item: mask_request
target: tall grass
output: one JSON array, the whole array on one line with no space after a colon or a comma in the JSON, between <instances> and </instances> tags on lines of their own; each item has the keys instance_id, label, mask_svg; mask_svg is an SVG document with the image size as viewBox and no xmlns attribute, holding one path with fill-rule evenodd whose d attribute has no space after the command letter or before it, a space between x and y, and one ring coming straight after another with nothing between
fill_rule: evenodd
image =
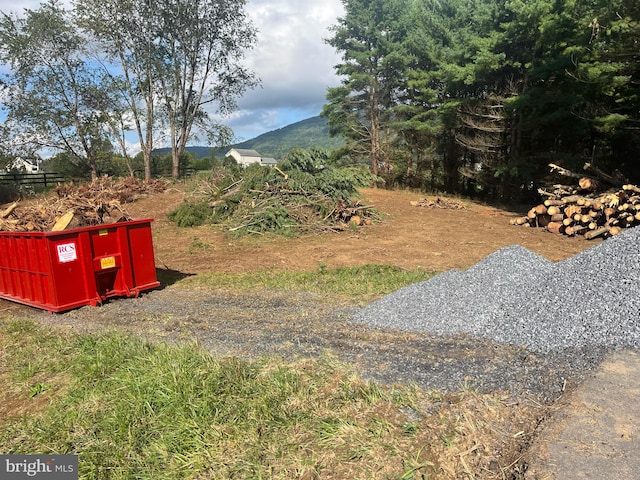
<instances>
[{"instance_id":1,"label":"tall grass","mask_svg":"<svg viewBox=\"0 0 640 480\"><path fill-rule=\"evenodd\" d=\"M236 358L215 358L194 344L180 347L149 343L118 334L69 336L48 332L32 323L0 319L0 382L7 387L0 396L8 405L33 404L27 411L7 408L0 423L0 451L6 454L48 453L78 454L81 479L112 479L271 478L286 479L319 474L334 478L399 478L406 470L406 464L424 444L423 432L419 427L408 432L402 407L416 406L417 390L410 388L390 390L363 381L331 358L287 364L277 359L246 361ZM47 386L33 395L33 386L39 383Z\"/></svg>"}]
</instances>

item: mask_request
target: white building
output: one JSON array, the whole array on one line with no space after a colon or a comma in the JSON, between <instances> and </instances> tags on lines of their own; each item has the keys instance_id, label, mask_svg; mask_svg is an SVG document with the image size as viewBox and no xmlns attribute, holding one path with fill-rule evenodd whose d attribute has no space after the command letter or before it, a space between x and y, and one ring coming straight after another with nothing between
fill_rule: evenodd
<instances>
[{"instance_id":1,"label":"white building","mask_svg":"<svg viewBox=\"0 0 640 480\"><path fill-rule=\"evenodd\" d=\"M225 157L231 157L241 166L246 167L252 164L257 163L264 166L274 166L278 163L275 159L267 157L262 157L256 150L248 149L241 149L231 148L225 155Z\"/></svg>"},{"instance_id":2,"label":"white building","mask_svg":"<svg viewBox=\"0 0 640 480\"><path fill-rule=\"evenodd\" d=\"M225 154L225 157L231 157L240 165L244 167L256 163L261 163L261 156L257 151L248 149L237 149L233 148Z\"/></svg>"},{"instance_id":3,"label":"white building","mask_svg":"<svg viewBox=\"0 0 640 480\"><path fill-rule=\"evenodd\" d=\"M18 157L13 160L13 162L7 166L6 171L15 170L22 172L29 173L40 173L42 160L31 160Z\"/></svg>"}]
</instances>

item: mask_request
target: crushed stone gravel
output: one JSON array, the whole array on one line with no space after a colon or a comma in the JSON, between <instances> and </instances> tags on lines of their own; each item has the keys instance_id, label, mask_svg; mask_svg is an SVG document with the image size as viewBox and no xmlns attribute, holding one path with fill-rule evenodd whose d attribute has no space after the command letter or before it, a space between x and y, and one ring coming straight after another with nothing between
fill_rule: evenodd
<instances>
[{"instance_id":1,"label":"crushed stone gravel","mask_svg":"<svg viewBox=\"0 0 640 480\"><path fill-rule=\"evenodd\" d=\"M640 277L640 226L624 232L561 262L553 263L521 246L513 245L496 251L465 271L447 271L427 281L407 286L368 305L354 315L352 321L372 326L441 335L466 334L510 345L521 345L534 352L545 354L573 349L640 348L640 296L636 295Z\"/></svg>"}]
</instances>

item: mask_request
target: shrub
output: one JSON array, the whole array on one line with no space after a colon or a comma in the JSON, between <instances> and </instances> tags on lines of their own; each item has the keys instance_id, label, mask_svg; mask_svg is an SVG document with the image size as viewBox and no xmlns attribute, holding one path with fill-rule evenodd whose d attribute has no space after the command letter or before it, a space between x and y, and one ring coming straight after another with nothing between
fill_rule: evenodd
<instances>
[{"instance_id":1,"label":"shrub","mask_svg":"<svg viewBox=\"0 0 640 480\"><path fill-rule=\"evenodd\" d=\"M173 222L180 227L191 227L205 225L212 215L212 210L206 201L201 201L199 202L184 202L175 210L168 214L168 218Z\"/></svg>"}]
</instances>

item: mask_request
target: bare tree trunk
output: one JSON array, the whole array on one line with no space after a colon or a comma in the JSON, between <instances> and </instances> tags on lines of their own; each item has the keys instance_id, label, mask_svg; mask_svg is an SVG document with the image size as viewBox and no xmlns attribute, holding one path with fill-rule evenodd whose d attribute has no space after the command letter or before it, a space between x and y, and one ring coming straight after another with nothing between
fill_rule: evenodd
<instances>
[{"instance_id":1,"label":"bare tree trunk","mask_svg":"<svg viewBox=\"0 0 640 480\"><path fill-rule=\"evenodd\" d=\"M379 172L380 160L380 138L379 125L377 124L377 120L373 114L370 128L371 144L371 151L372 173L377 176Z\"/></svg>"},{"instance_id":2,"label":"bare tree trunk","mask_svg":"<svg viewBox=\"0 0 640 480\"><path fill-rule=\"evenodd\" d=\"M378 99L378 88L374 80L374 84L371 85L371 89L369 93L370 127L369 125L370 146L371 148L370 155L372 167L372 173L378 176L380 163L380 152L381 148L380 141L380 115Z\"/></svg>"},{"instance_id":3,"label":"bare tree trunk","mask_svg":"<svg viewBox=\"0 0 640 480\"><path fill-rule=\"evenodd\" d=\"M151 181L152 176L151 173L151 156L153 144L153 122L148 120L154 118L153 111L153 106L148 100L147 105L147 111L146 134L144 145L143 155L145 171L145 181L147 182Z\"/></svg>"}]
</instances>

